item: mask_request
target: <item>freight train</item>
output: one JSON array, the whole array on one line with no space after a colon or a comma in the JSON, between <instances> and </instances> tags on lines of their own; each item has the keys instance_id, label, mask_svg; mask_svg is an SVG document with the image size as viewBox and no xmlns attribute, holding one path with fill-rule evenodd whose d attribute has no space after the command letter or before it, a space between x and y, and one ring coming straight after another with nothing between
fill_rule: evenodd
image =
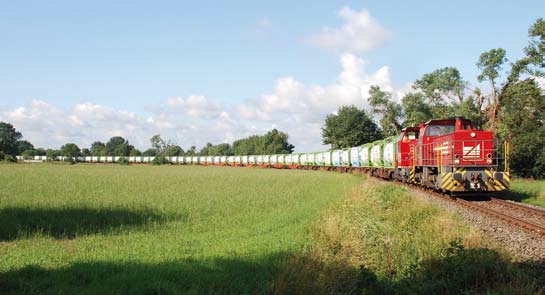
<instances>
[{"instance_id":1,"label":"freight train","mask_svg":"<svg viewBox=\"0 0 545 295\"><path fill-rule=\"evenodd\" d=\"M440 191L454 195L471 193L496 192L507 190L510 182L509 163L509 146L507 142L500 144L496 142L492 132L474 129L470 120L461 117L447 119L431 120L416 127L406 127L397 135L355 147L320 152L267 155L205 156L185 156L165 157L170 164L187 164L233 166L257 166L271 168L309 169L316 170L356 171L383 178L395 180ZM93 157L78 157L78 161L83 162L116 163L120 157ZM137 156L127 158L130 163L151 163L155 157ZM36 157L36 160L47 160L47 157Z\"/></svg>"}]
</instances>

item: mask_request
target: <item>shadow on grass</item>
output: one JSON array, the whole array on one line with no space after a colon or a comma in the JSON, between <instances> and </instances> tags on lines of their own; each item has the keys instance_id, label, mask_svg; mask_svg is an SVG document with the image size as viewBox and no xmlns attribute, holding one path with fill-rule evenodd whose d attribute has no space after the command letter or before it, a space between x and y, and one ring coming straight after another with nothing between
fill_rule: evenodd
<instances>
[{"instance_id":1,"label":"shadow on grass","mask_svg":"<svg viewBox=\"0 0 545 295\"><path fill-rule=\"evenodd\" d=\"M243 258L190 259L165 263L123 263L109 262L77 263L60 269L47 269L36 266L30 266L17 270L0 272L0 289L6 294L480 294L484 293L517 294L536 294L545 283L542 271L527 265L514 265L502 259L498 253L487 249L478 249L466 250L461 249L443 258L428 260L412 267L402 274L390 273L386 275L378 275L366 267L355 268L344 263L327 263L287 253L279 253L252 259ZM293 257L298 257L297 263L293 263Z\"/></svg>"},{"instance_id":2,"label":"shadow on grass","mask_svg":"<svg viewBox=\"0 0 545 295\"><path fill-rule=\"evenodd\" d=\"M0 241L7 241L36 234L42 234L49 235L57 239L72 239L79 235L84 235L100 233L108 233L127 228L144 227L154 223L167 221L176 218L183 218L183 216L178 217L161 215L153 212L152 210L132 210L121 208L5 208L0 210Z\"/></svg>"},{"instance_id":3,"label":"shadow on grass","mask_svg":"<svg viewBox=\"0 0 545 295\"><path fill-rule=\"evenodd\" d=\"M545 293L545 275L542 268L537 268L536 264L544 265L545 261L528 264L513 264L506 260L498 253L489 249L468 249L458 248L443 258L426 260L400 271L393 270L388 273L379 275L363 265L358 268L353 267L342 261L335 261L326 263L307 257L300 257L288 265L288 269L283 271L275 283L274 294L490 294L537 294L540 290Z\"/></svg>"},{"instance_id":4,"label":"shadow on grass","mask_svg":"<svg viewBox=\"0 0 545 295\"><path fill-rule=\"evenodd\" d=\"M198 260L190 259L166 263L155 264L147 263L117 263L111 262L77 263L65 268L56 269L52 270L34 266L30 266L14 271L0 272L0 289L6 294L212 294L262 294L270 292L271 279L275 277L281 263L287 255L277 254L263 258L251 260L241 259L208 259Z\"/></svg>"}]
</instances>

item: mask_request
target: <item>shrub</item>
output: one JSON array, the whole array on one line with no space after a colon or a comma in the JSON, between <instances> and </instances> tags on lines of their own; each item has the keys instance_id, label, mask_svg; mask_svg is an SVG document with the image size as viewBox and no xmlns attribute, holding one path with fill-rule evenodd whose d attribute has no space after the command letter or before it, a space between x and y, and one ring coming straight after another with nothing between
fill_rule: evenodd
<instances>
[{"instance_id":1,"label":"shrub","mask_svg":"<svg viewBox=\"0 0 545 295\"><path fill-rule=\"evenodd\" d=\"M120 157L117 162L120 165L129 165L129 160L125 157Z\"/></svg>"},{"instance_id":2,"label":"shrub","mask_svg":"<svg viewBox=\"0 0 545 295\"><path fill-rule=\"evenodd\" d=\"M167 164L168 162L164 155L160 155L155 156L155 157L151 163L154 165L158 165Z\"/></svg>"},{"instance_id":3,"label":"shrub","mask_svg":"<svg viewBox=\"0 0 545 295\"><path fill-rule=\"evenodd\" d=\"M3 157L3 161L6 162L13 163L11 162L16 162L16 158L14 156L7 154L9 155L4 155Z\"/></svg>"}]
</instances>

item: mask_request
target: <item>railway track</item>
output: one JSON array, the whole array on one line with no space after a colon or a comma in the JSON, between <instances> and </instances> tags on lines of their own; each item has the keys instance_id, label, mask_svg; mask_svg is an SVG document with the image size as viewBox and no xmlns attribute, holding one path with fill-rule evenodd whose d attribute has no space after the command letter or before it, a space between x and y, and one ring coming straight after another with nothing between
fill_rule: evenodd
<instances>
[{"instance_id":1,"label":"railway track","mask_svg":"<svg viewBox=\"0 0 545 295\"><path fill-rule=\"evenodd\" d=\"M535 233L545 238L545 221L544 212L540 210L502 200L496 199L492 199L488 201L471 201L459 198L458 198L453 201L473 210L478 211L494 218L499 219L516 226Z\"/></svg>"},{"instance_id":2,"label":"railway track","mask_svg":"<svg viewBox=\"0 0 545 295\"><path fill-rule=\"evenodd\" d=\"M545 210L539 209L493 197L488 197L483 200L467 200L459 197L455 198L446 195L440 192L425 189L417 186L409 185L411 187L447 201L452 202L468 209L479 212L493 218L498 219L538 235L545 239Z\"/></svg>"}]
</instances>

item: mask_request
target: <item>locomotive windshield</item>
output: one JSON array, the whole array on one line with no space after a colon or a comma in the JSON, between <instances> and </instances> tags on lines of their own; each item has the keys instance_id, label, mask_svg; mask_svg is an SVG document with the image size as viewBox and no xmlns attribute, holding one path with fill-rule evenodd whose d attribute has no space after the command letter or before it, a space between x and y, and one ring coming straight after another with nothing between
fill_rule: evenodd
<instances>
[{"instance_id":1,"label":"locomotive windshield","mask_svg":"<svg viewBox=\"0 0 545 295\"><path fill-rule=\"evenodd\" d=\"M453 125L431 125L433 126L429 126L426 131L426 136L439 136L447 134L454 132L455 126Z\"/></svg>"}]
</instances>

